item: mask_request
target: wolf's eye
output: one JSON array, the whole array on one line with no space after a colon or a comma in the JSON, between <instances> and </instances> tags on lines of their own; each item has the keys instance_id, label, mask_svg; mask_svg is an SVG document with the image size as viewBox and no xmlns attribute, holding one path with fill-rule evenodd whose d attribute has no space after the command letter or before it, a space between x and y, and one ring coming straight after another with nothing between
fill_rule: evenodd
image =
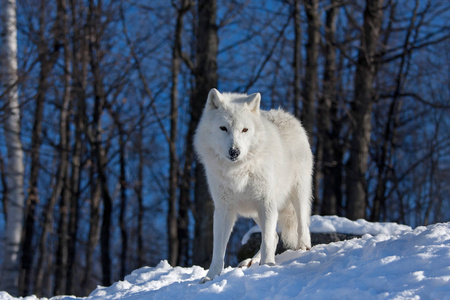
<instances>
[{"instance_id":1,"label":"wolf's eye","mask_svg":"<svg viewBox=\"0 0 450 300\"><path fill-rule=\"evenodd\" d=\"M223 126L221 126L220 129L225 132L227 132L227 128Z\"/></svg>"},{"instance_id":2,"label":"wolf's eye","mask_svg":"<svg viewBox=\"0 0 450 300\"><path fill-rule=\"evenodd\" d=\"M244 133L248 131L248 128L243 128L242 132Z\"/></svg>"}]
</instances>

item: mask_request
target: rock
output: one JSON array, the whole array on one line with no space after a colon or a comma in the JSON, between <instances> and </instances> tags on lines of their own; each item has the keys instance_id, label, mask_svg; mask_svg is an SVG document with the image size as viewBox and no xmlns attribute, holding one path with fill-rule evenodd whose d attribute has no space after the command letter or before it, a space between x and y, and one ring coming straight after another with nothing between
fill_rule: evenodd
<instances>
[{"instance_id":1,"label":"rock","mask_svg":"<svg viewBox=\"0 0 450 300\"><path fill-rule=\"evenodd\" d=\"M352 234L336 233L311 233L311 242L313 247L319 244L326 244L355 238L359 238L362 236ZM253 257L256 254L260 247L261 241L261 233L257 232L252 234L249 239L247 243L240 248L237 255L238 261L242 261L245 259ZM277 246L276 254L279 254L287 250L283 245L280 238L280 240Z\"/></svg>"}]
</instances>

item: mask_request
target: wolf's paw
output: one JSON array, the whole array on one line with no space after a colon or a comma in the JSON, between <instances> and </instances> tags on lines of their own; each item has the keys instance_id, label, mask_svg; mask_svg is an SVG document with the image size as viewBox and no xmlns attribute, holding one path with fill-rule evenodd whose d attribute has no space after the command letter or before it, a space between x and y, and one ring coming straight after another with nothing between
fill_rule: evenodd
<instances>
[{"instance_id":1,"label":"wolf's paw","mask_svg":"<svg viewBox=\"0 0 450 300\"><path fill-rule=\"evenodd\" d=\"M297 250L301 250L308 251L311 249L311 246L307 246L307 245L303 243L299 243L301 244L297 247Z\"/></svg>"},{"instance_id":2,"label":"wolf's paw","mask_svg":"<svg viewBox=\"0 0 450 300\"><path fill-rule=\"evenodd\" d=\"M203 284L207 282L212 280L213 279L207 276L205 276L205 277L201 279L198 283L201 284Z\"/></svg>"},{"instance_id":3,"label":"wolf's paw","mask_svg":"<svg viewBox=\"0 0 450 300\"><path fill-rule=\"evenodd\" d=\"M259 264L259 260L250 258L244 260L238 264L238 268L247 267L249 267L255 264Z\"/></svg>"}]
</instances>

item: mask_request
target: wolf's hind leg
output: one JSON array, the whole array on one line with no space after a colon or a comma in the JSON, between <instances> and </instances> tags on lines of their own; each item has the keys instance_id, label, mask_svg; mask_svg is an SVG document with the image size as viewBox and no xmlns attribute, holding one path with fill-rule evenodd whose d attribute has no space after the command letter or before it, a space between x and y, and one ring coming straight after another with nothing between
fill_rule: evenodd
<instances>
[{"instance_id":1,"label":"wolf's hind leg","mask_svg":"<svg viewBox=\"0 0 450 300\"><path fill-rule=\"evenodd\" d=\"M311 247L311 240L309 227L310 223L311 207L311 181L310 177L304 176L299 184L295 188L294 197L290 197L295 210L297 218L298 226L297 230L298 234L298 238L297 249L305 250L309 250Z\"/></svg>"},{"instance_id":2,"label":"wolf's hind leg","mask_svg":"<svg viewBox=\"0 0 450 300\"><path fill-rule=\"evenodd\" d=\"M259 264L261 260L261 247L256 254L251 258L248 258L240 262L238 265L239 268L245 267L249 267L255 264ZM261 227L260 222L258 217L253 217L254 220L261 229ZM278 242L278 234L276 234L275 243L275 249L276 249ZM261 245L262 247L262 242Z\"/></svg>"},{"instance_id":3,"label":"wolf's hind leg","mask_svg":"<svg viewBox=\"0 0 450 300\"><path fill-rule=\"evenodd\" d=\"M275 255L278 238L276 229L278 216L278 212L276 208L270 205L270 204L274 202L267 201L264 206L259 207L258 212L258 216L260 220L262 237L261 252L261 258L260 265L275 265Z\"/></svg>"},{"instance_id":4,"label":"wolf's hind leg","mask_svg":"<svg viewBox=\"0 0 450 300\"><path fill-rule=\"evenodd\" d=\"M289 201L284 209L280 211L278 223L279 228L281 232L281 238L283 242L284 247L288 249L297 249L298 241L298 232L297 230L298 226L298 222L297 215L292 203L295 200L289 199ZM290 198L294 197L294 196L290 195Z\"/></svg>"}]
</instances>

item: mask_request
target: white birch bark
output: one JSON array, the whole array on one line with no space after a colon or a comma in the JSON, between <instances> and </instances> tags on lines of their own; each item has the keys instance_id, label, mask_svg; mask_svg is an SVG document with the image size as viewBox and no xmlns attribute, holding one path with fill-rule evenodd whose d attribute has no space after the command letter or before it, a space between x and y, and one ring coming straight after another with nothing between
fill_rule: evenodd
<instances>
[{"instance_id":1,"label":"white birch bark","mask_svg":"<svg viewBox=\"0 0 450 300\"><path fill-rule=\"evenodd\" d=\"M8 191L7 206L7 218L4 245L4 258L1 273L0 289L8 292L13 295L17 295L18 291L18 282L20 270L20 257L19 255L24 213L24 200L23 181L24 169L22 144L20 138L20 113L17 84L18 80L17 67L17 39L16 16L16 4L15 0L1 0L2 45L0 49L0 81L4 95L2 100L5 106L3 122L5 140L7 151L7 159L5 171L6 182Z\"/></svg>"}]
</instances>

